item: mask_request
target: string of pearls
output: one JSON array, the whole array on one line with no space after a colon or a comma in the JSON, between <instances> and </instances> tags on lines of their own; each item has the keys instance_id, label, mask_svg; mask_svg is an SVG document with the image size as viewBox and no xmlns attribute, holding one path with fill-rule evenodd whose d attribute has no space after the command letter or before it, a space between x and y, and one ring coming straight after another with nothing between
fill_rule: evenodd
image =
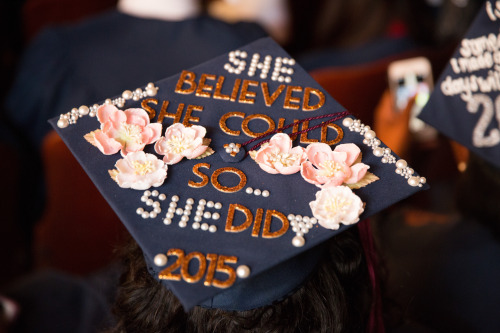
<instances>
[{"instance_id":1,"label":"string of pearls","mask_svg":"<svg viewBox=\"0 0 500 333\"><path fill-rule=\"evenodd\" d=\"M351 131L357 132L361 135L364 136L363 143L371 148L372 148L374 156L381 157L381 162L385 164L396 164L396 168L395 173L407 178L409 186L415 186L422 187L426 182L426 177L414 176L414 170L408 166L406 161L402 159L396 160L396 157L392 153L391 149L380 147L381 141L376 137L376 133L367 125L362 124L360 120L347 117L343 119L342 124Z\"/></svg>"},{"instance_id":2,"label":"string of pearls","mask_svg":"<svg viewBox=\"0 0 500 333\"><path fill-rule=\"evenodd\" d=\"M125 90L120 97L113 99L107 98L104 103L116 106L120 108L124 107L126 101L131 100L137 101L143 98L148 97L155 96L159 88L155 87L154 83L148 83L144 90L140 88L138 88L133 91L129 90ZM79 118L89 115L91 117L95 117L100 104L95 104L91 106L82 105L78 108L74 108L69 112L60 115L57 125L60 128L65 128L69 126L67 125L75 124Z\"/></svg>"},{"instance_id":3,"label":"string of pearls","mask_svg":"<svg viewBox=\"0 0 500 333\"><path fill-rule=\"evenodd\" d=\"M262 195L264 197L269 197L270 193L268 190L253 189L252 187L247 187L245 191L248 194L255 194L253 195L258 196Z\"/></svg>"}]
</instances>

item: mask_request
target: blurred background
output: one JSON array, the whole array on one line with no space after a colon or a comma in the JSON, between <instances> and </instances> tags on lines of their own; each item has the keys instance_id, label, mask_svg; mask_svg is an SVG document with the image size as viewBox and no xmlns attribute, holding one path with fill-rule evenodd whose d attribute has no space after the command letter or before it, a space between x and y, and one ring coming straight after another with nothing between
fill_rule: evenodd
<instances>
[{"instance_id":1,"label":"blurred background","mask_svg":"<svg viewBox=\"0 0 500 333\"><path fill-rule=\"evenodd\" d=\"M464 148L434 132L412 131L408 124L413 103L398 110L392 98L388 68L395 61L424 56L430 63L430 90L483 3L478 0L187 0L85 0L3 0L0 4L0 23L2 27L0 91L0 169L3 180L0 189L0 295L21 294L30 302L29 293L48 286L45 280L26 280L43 272L57 272L59 279L94 279L115 260L114 250L126 236L121 224L61 141L47 125L46 120L86 103L103 99L173 74L266 35L273 37L336 99L361 120L375 129L378 136L428 180L432 188L402 202L373 219L376 240L387 272L386 292L404 318L424 332L482 332L489 324L481 315L470 314L470 321L455 314L463 309L457 306L456 312L443 310L458 302L472 306L491 291L486 287L474 295L441 294L436 275L444 256L443 242L455 240L453 234L462 216L456 206L456 187L467 165L468 153ZM17 324L27 306L17 301L17 319L4 318L4 322L19 331L31 331L30 326ZM490 230L473 230L489 238ZM464 252L467 241L458 237ZM470 268L466 273L474 275L478 268ZM193 51L185 54L183 47ZM487 253L498 252L496 247Z\"/></svg>"}]
</instances>

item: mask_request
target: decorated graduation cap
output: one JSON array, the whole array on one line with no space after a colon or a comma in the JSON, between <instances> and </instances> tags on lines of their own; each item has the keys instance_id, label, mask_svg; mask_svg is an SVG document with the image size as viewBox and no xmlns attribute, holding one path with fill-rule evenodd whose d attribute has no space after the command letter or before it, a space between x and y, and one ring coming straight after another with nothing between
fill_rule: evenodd
<instances>
[{"instance_id":1,"label":"decorated graduation cap","mask_svg":"<svg viewBox=\"0 0 500 333\"><path fill-rule=\"evenodd\" d=\"M137 89L124 91L122 95L91 106L81 106L50 121L142 249L151 274L175 294L186 309L198 305L233 310L246 310L269 304L284 297L299 286L313 270L322 244L346 228L426 187L425 180L378 139L374 131L351 115L319 86L292 58L271 39L265 38L173 76Z\"/></svg>"},{"instance_id":2,"label":"decorated graduation cap","mask_svg":"<svg viewBox=\"0 0 500 333\"><path fill-rule=\"evenodd\" d=\"M494 165L500 166L500 19L500 1L486 1L463 39L455 51L447 66L441 75L429 100L419 116L423 120L450 138L460 143Z\"/></svg>"}]
</instances>

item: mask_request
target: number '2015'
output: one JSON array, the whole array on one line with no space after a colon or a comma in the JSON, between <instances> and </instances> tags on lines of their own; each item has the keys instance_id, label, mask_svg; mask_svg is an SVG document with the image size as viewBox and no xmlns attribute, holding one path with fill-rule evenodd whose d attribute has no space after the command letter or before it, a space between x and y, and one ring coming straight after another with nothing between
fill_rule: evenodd
<instances>
[{"instance_id":1,"label":"number '2015'","mask_svg":"<svg viewBox=\"0 0 500 333\"><path fill-rule=\"evenodd\" d=\"M160 279L177 281L183 280L189 283L195 283L201 280L206 273L204 284L206 286L213 286L219 288L228 288L236 281L236 274L235 269L227 264L233 264L237 263L237 257L233 256L228 256L209 253L205 255L200 252L191 252L186 255L182 249L171 249L167 252L167 256L176 256L177 258L174 263L173 263L160 272L159 277ZM189 265L192 260L198 260L198 271L194 274L189 273ZM220 280L214 277L216 272L223 273L229 277L225 280ZM207 261L209 262L207 268Z\"/></svg>"}]
</instances>

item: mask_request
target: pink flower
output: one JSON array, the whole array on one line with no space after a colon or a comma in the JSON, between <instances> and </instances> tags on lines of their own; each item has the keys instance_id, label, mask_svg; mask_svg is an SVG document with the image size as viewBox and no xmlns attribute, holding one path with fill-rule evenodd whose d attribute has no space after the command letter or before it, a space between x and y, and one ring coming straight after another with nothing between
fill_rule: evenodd
<instances>
[{"instance_id":1,"label":"pink flower","mask_svg":"<svg viewBox=\"0 0 500 333\"><path fill-rule=\"evenodd\" d=\"M106 155L114 154L121 150L122 157L129 153L143 150L145 145L153 143L160 137L162 129L162 125L157 123L150 124L148 113L144 110L139 108L129 109L123 111L110 104L104 104L97 109L97 116L102 128L86 135L86 139L98 148Z\"/></svg>"},{"instance_id":2,"label":"pink flower","mask_svg":"<svg viewBox=\"0 0 500 333\"><path fill-rule=\"evenodd\" d=\"M352 192L352 190L346 186L326 186L316 193L316 200L309 203L314 217L317 218L319 224L325 228L335 230L339 228L341 223L345 225L349 225L359 221L359 217L364 210L364 205L360 198Z\"/></svg>"},{"instance_id":3,"label":"pink flower","mask_svg":"<svg viewBox=\"0 0 500 333\"><path fill-rule=\"evenodd\" d=\"M204 145L204 137L206 134L206 130L203 126L194 125L190 127L186 127L180 123L176 123L166 128L165 136L160 138L155 145L155 151L161 155L165 155L163 159L164 162L170 165L177 163L184 157L188 159L192 159L197 157L204 153L207 149L209 145Z\"/></svg>"},{"instance_id":4,"label":"pink flower","mask_svg":"<svg viewBox=\"0 0 500 333\"><path fill-rule=\"evenodd\" d=\"M345 184L355 184L364 177L370 166L362 163L354 163L360 155L360 150L356 145L351 143L339 145L332 151L329 145L322 143L312 143L305 150L308 160L301 165L301 174L306 181L319 187L332 185L335 186Z\"/></svg>"},{"instance_id":5,"label":"pink flower","mask_svg":"<svg viewBox=\"0 0 500 333\"><path fill-rule=\"evenodd\" d=\"M124 158L118 160L115 164L116 169L109 171L110 176L117 182L120 187L125 188L130 188L138 190L144 190L149 188L152 186L157 187L162 185L167 175L167 166L162 160L158 159L155 155L146 153L143 151L128 153Z\"/></svg>"},{"instance_id":6,"label":"pink flower","mask_svg":"<svg viewBox=\"0 0 500 333\"><path fill-rule=\"evenodd\" d=\"M273 174L283 174L287 175L299 172L301 163L305 161L306 157L304 148L299 146L298 146L292 148L292 140L286 133L277 133L271 138L269 142L263 145L254 155L254 159L264 171Z\"/></svg>"}]
</instances>

